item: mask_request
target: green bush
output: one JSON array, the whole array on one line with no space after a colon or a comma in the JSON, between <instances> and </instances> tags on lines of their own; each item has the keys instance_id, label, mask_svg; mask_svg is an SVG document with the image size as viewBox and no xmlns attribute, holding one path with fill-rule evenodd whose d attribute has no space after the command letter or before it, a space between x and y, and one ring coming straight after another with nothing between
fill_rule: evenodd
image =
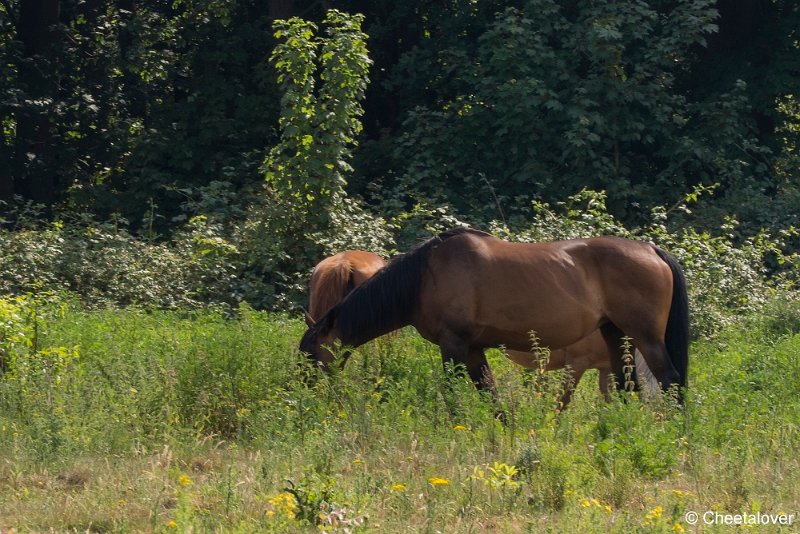
<instances>
[{"instance_id":1,"label":"green bush","mask_svg":"<svg viewBox=\"0 0 800 534\"><path fill-rule=\"evenodd\" d=\"M191 220L185 230L168 243L150 241L135 237L119 225L91 221L73 222L57 222L45 228L32 228L16 231L0 230L0 294L19 295L29 293L69 291L79 296L86 303L94 307L140 305L162 308L194 307L210 303L235 303L241 300L236 283L239 257L237 249L222 237L219 228L199 217Z\"/></svg>"},{"instance_id":2,"label":"green bush","mask_svg":"<svg viewBox=\"0 0 800 534\"><path fill-rule=\"evenodd\" d=\"M234 308L242 301L261 309L294 309L305 303L307 283L313 265L323 257L350 248L371 250L387 257L396 245L403 251L424 238L450 227L467 224L445 206L416 205L411 211L377 216L348 197L330 215L330 224L325 229L310 233L288 250L283 247L289 242L274 231L282 226L280 204L265 202L244 225L226 227L203 216L194 217L169 240L156 241L135 237L119 222L97 222L90 219L62 221L45 226L27 226L17 230L0 229L0 294L13 295L42 292L73 292L88 306L139 306L174 309L216 304ZM765 232L741 237L737 221L729 218L717 233L701 232L684 223L688 207L706 188L700 188L672 207L654 209L650 223L637 228L627 228L607 211L605 193L585 190L553 206L537 201L531 207L532 217L515 216L507 222L491 221L487 228L498 237L515 241L533 242L610 235L653 242L677 258L683 267L688 281L693 336L709 335L760 307L777 293L795 294L797 254L785 254L786 241L797 236L792 227L774 237Z\"/></svg>"}]
</instances>

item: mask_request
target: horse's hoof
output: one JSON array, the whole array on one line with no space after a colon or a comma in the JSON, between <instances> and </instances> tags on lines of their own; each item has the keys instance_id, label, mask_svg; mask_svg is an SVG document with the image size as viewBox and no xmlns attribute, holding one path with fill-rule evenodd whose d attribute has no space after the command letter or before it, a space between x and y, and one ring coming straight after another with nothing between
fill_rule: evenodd
<instances>
[{"instance_id":1,"label":"horse's hoof","mask_svg":"<svg viewBox=\"0 0 800 534\"><path fill-rule=\"evenodd\" d=\"M509 424L508 417L505 411L503 410L497 410L494 415L495 419L502 423L505 427Z\"/></svg>"}]
</instances>

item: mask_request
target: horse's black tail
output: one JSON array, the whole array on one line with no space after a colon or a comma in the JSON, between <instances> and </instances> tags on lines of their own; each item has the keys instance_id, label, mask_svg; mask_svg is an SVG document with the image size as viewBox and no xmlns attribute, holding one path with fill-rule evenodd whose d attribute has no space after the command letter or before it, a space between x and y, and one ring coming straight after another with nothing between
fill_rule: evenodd
<instances>
[{"instance_id":1,"label":"horse's black tail","mask_svg":"<svg viewBox=\"0 0 800 534\"><path fill-rule=\"evenodd\" d=\"M687 286L685 278L680 266L674 258L664 251L655 246L655 251L664 262L669 266L673 276L673 289L672 298L665 336L665 343L671 362L679 374L679 384L681 388L687 387L688 356L689 342L689 316Z\"/></svg>"}]
</instances>

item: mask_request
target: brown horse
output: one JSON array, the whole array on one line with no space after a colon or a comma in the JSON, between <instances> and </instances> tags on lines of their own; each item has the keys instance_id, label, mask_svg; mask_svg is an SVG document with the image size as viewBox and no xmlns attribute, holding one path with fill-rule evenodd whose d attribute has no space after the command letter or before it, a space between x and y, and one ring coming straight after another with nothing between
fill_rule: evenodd
<instances>
[{"instance_id":1,"label":"brown horse","mask_svg":"<svg viewBox=\"0 0 800 534\"><path fill-rule=\"evenodd\" d=\"M309 290L309 310L306 316L306 323L310 326L322 317L332 308L340 302L356 287L360 285L384 267L386 263L381 257L371 252L356 250L347 250L324 259L317 264L312 273Z\"/></svg>"},{"instance_id":2,"label":"brown horse","mask_svg":"<svg viewBox=\"0 0 800 534\"><path fill-rule=\"evenodd\" d=\"M622 377L621 338L627 335L642 355L650 371L665 390L674 384L685 388L688 359L688 304L685 280L676 260L651 244L611 237L604 237L535 244L505 242L486 233L468 229L455 229L435 236L400 257L356 289L305 332L299 348L326 371L334 358L328 349L337 339L345 346L356 347L376 337L410 324L426 339L440 346L444 363L462 364L477 387L494 392L494 381L483 350L502 345L513 351L529 351L529 332L536 332L543 345L557 350L582 340L599 329L610 357L611 369L616 377Z\"/></svg>"},{"instance_id":3,"label":"brown horse","mask_svg":"<svg viewBox=\"0 0 800 534\"><path fill-rule=\"evenodd\" d=\"M357 250L347 250L319 262L313 270L309 289L309 311L305 316L307 324L311 326L328 311L341 301L353 290L375 274L387 264L380 256L370 252ZM571 376L571 387L566 388L560 400L560 407L566 407L570 401L572 394L587 369L599 369L599 389L606 399L610 398L611 355L599 330L568 347L552 351L544 365L545 371L567 368ZM526 368L535 369L543 368L540 358L531 353L509 350L505 353L512 361ZM637 351L636 356L636 368L643 370L644 363Z\"/></svg>"}]
</instances>

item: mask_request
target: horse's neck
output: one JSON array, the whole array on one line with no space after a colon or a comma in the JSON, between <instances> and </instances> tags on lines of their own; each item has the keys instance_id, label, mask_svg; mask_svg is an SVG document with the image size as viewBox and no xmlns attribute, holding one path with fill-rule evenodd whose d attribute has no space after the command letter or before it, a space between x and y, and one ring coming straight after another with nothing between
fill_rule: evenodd
<instances>
[{"instance_id":1,"label":"horse's neck","mask_svg":"<svg viewBox=\"0 0 800 534\"><path fill-rule=\"evenodd\" d=\"M410 324L418 306L421 283L421 275L425 258L417 252L401 258L354 290L342 303L338 314L339 328L344 337L342 341L353 347Z\"/></svg>"},{"instance_id":2,"label":"horse's neck","mask_svg":"<svg viewBox=\"0 0 800 534\"><path fill-rule=\"evenodd\" d=\"M411 317L403 321L398 321L394 324L390 324L374 325L370 328L363 328L349 336L345 336L340 333L337 337L343 345L355 348L381 336L397 330L411 324Z\"/></svg>"}]
</instances>

